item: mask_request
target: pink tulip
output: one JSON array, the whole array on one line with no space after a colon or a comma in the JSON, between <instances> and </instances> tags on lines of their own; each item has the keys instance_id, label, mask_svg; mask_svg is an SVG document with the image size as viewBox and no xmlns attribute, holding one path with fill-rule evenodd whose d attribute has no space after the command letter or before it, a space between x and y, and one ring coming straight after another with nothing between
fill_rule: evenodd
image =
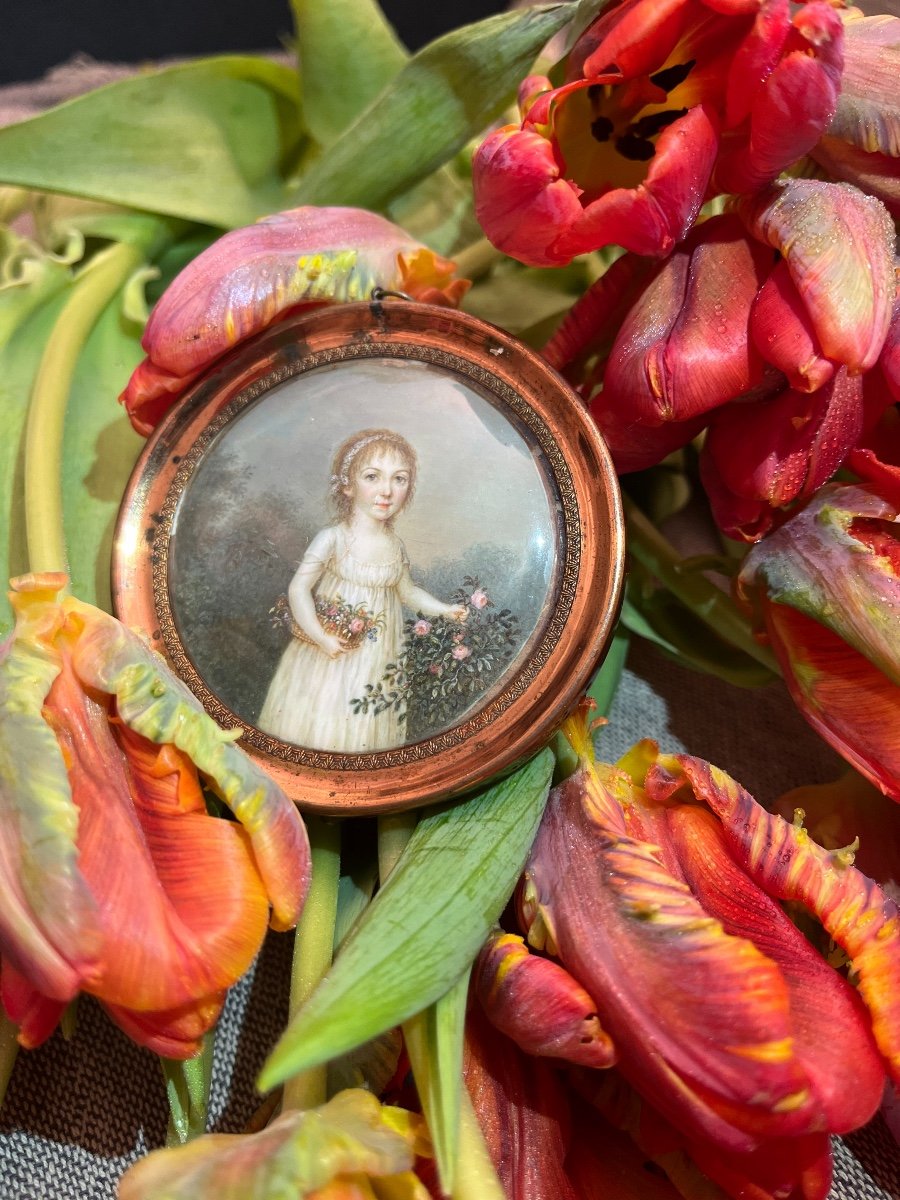
<instances>
[{"instance_id":1,"label":"pink tulip","mask_svg":"<svg viewBox=\"0 0 900 1200\"><path fill-rule=\"evenodd\" d=\"M149 356L137 367L121 397L137 432L147 435L184 390L205 370L230 349L296 308L367 299L375 286L405 292L424 302L456 306L469 285L467 281L453 278L454 264L440 257L387 219L361 209L303 207L263 218L256 224L229 232L193 260L174 280L152 311L141 343Z\"/></svg>"}]
</instances>

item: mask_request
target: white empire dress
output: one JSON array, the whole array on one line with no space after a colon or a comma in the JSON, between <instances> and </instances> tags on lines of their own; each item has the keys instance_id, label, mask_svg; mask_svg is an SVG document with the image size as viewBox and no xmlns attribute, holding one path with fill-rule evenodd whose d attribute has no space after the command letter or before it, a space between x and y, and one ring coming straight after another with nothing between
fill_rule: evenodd
<instances>
[{"instance_id":1,"label":"white empire dress","mask_svg":"<svg viewBox=\"0 0 900 1200\"><path fill-rule=\"evenodd\" d=\"M314 602L339 599L354 606L364 604L371 615L383 621L374 640L364 638L358 646L332 658L315 645L294 637L284 652L271 683L257 724L263 731L302 748L358 754L401 746L405 740L405 721L392 707L376 715L371 707L367 713L355 713L350 701L364 695L366 684L378 685L389 662L396 662L402 648L402 597L413 588L403 543L391 532L396 554L384 564L359 561L351 553L349 536L343 525L328 527L316 536L304 557L301 568L322 563L322 574L313 589Z\"/></svg>"}]
</instances>

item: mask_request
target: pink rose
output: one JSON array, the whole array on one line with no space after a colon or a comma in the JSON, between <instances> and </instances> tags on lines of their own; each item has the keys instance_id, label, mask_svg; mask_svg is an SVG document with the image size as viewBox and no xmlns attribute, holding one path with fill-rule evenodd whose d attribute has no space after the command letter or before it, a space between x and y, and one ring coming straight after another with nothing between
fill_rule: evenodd
<instances>
[{"instance_id":1,"label":"pink rose","mask_svg":"<svg viewBox=\"0 0 900 1200\"><path fill-rule=\"evenodd\" d=\"M424 619L420 619L413 625L413 632L415 635L420 637L426 635L431 631L432 627L431 623Z\"/></svg>"},{"instance_id":2,"label":"pink rose","mask_svg":"<svg viewBox=\"0 0 900 1200\"><path fill-rule=\"evenodd\" d=\"M483 589L479 588L470 596L469 601L472 606L476 609L482 609L488 605L489 599L487 595Z\"/></svg>"},{"instance_id":3,"label":"pink rose","mask_svg":"<svg viewBox=\"0 0 900 1200\"><path fill-rule=\"evenodd\" d=\"M453 658L459 661L463 660L471 654L471 651L469 647L463 644L457 644L452 651Z\"/></svg>"},{"instance_id":4,"label":"pink rose","mask_svg":"<svg viewBox=\"0 0 900 1200\"><path fill-rule=\"evenodd\" d=\"M442 672L439 664L433 663L428 668L430 673L434 675L438 675Z\"/></svg>"},{"instance_id":5,"label":"pink rose","mask_svg":"<svg viewBox=\"0 0 900 1200\"><path fill-rule=\"evenodd\" d=\"M351 633L360 633L365 627L365 623L362 619L357 617L350 622L349 628Z\"/></svg>"}]
</instances>

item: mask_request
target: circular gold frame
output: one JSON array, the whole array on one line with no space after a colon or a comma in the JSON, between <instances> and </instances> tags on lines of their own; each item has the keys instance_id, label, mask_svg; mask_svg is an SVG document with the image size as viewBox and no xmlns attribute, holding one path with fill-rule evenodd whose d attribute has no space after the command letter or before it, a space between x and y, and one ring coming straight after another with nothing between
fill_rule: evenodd
<instances>
[{"instance_id":1,"label":"circular gold frame","mask_svg":"<svg viewBox=\"0 0 900 1200\"><path fill-rule=\"evenodd\" d=\"M339 816L397 810L459 794L514 766L545 743L580 698L603 656L617 616L623 579L624 533L618 485L607 449L577 396L539 356L501 330L461 312L399 300L380 300L301 313L276 324L217 363L164 419L142 453L122 503L113 549L113 598L118 618L146 635L222 727L242 729L241 741L301 807ZM308 749L277 740L239 717L206 684L184 646L172 612L169 577L169 543L180 499L193 473L221 431L245 409L277 385L317 367L369 358L409 359L433 365L491 397L494 405L528 429L541 454L555 491L559 556L554 568L554 595L525 660L494 696L460 724L420 741L377 752L350 754Z\"/></svg>"}]
</instances>

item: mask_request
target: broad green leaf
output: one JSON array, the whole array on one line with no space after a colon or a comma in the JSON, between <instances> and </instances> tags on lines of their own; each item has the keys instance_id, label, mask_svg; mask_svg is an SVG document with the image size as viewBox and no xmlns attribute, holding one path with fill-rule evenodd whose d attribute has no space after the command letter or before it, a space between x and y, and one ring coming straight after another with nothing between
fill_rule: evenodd
<instances>
[{"instance_id":1,"label":"broad green leaf","mask_svg":"<svg viewBox=\"0 0 900 1200\"><path fill-rule=\"evenodd\" d=\"M458 1152L465 1024L469 977L468 970L446 993L426 1009L403 1023L403 1033L419 1096L432 1140L442 1191L449 1196L453 1193Z\"/></svg>"},{"instance_id":2,"label":"broad green leaf","mask_svg":"<svg viewBox=\"0 0 900 1200\"><path fill-rule=\"evenodd\" d=\"M414 1015L443 995L468 969L486 935L503 910L526 859L546 802L553 762L551 751L545 750L512 775L464 801L432 811L420 821L395 869L342 947L332 969L292 1021L263 1069L259 1086L266 1091L297 1072L329 1060Z\"/></svg>"},{"instance_id":3,"label":"broad green leaf","mask_svg":"<svg viewBox=\"0 0 900 1200\"><path fill-rule=\"evenodd\" d=\"M570 19L571 11L567 4L522 9L494 16L444 35L419 52L405 65L389 86L299 182L294 203L358 205L376 209L438 168L502 113L545 42Z\"/></svg>"},{"instance_id":4,"label":"broad green leaf","mask_svg":"<svg viewBox=\"0 0 900 1200\"><path fill-rule=\"evenodd\" d=\"M294 162L304 138L300 127L297 73L260 57L226 56L145 73L100 88L25 121L0 129L0 182L80 196L226 228L250 223L263 213L287 206L282 184L283 172Z\"/></svg>"},{"instance_id":5,"label":"broad green leaf","mask_svg":"<svg viewBox=\"0 0 900 1200\"><path fill-rule=\"evenodd\" d=\"M409 55L374 0L292 0L305 120L310 134L326 148L344 131L391 81L406 61Z\"/></svg>"}]
</instances>

